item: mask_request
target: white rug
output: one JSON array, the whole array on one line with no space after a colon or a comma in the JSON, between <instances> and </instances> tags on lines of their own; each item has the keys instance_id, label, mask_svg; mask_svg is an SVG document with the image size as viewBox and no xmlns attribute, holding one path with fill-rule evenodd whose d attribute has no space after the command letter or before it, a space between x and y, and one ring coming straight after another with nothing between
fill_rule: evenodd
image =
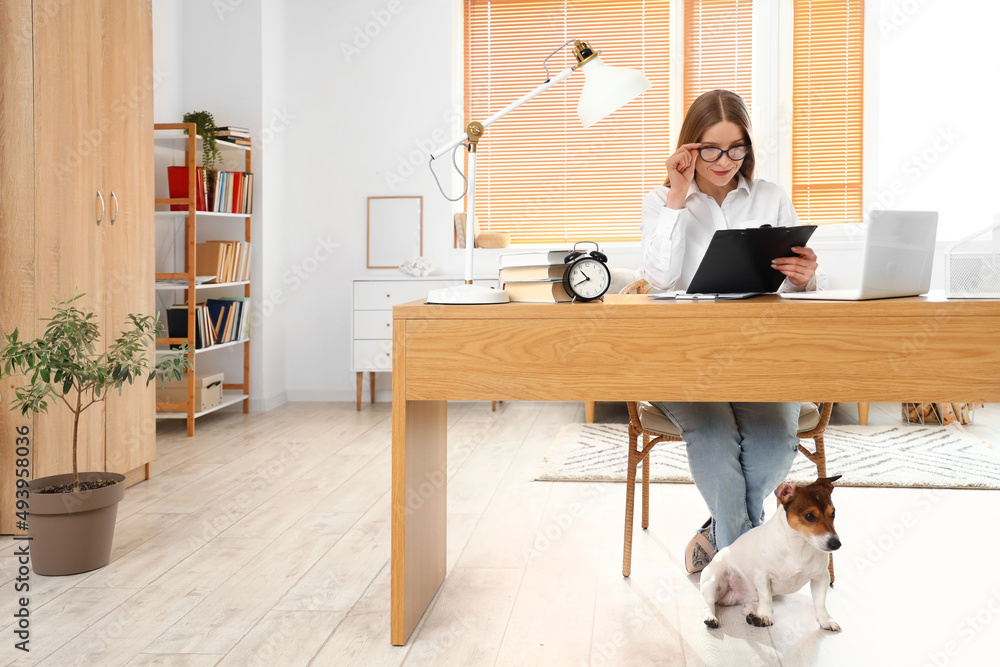
<instances>
[{"instance_id":1,"label":"white rug","mask_svg":"<svg viewBox=\"0 0 1000 667\"><path fill-rule=\"evenodd\" d=\"M844 475L837 485L1000 489L1000 455L991 444L969 434L956 424L950 426L897 424L876 426L828 426L825 441L828 475ZM626 424L588 424L575 423L562 427L535 480L544 481L626 481L628 434ZM684 443L667 442L656 445L652 451L651 482L691 482ZM816 479L816 467L800 453L793 464L788 480L797 483L808 483ZM812 440L803 442L812 451Z\"/></svg>"}]
</instances>

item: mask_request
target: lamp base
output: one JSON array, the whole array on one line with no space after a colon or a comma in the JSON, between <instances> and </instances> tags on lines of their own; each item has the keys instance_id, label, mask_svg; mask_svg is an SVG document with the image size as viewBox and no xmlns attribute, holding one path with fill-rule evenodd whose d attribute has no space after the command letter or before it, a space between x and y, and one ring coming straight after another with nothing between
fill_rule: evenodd
<instances>
[{"instance_id":1,"label":"lamp base","mask_svg":"<svg viewBox=\"0 0 1000 667\"><path fill-rule=\"evenodd\" d=\"M497 304L509 302L509 297L506 291L473 284L462 284L454 286L430 290L427 299L428 304Z\"/></svg>"}]
</instances>

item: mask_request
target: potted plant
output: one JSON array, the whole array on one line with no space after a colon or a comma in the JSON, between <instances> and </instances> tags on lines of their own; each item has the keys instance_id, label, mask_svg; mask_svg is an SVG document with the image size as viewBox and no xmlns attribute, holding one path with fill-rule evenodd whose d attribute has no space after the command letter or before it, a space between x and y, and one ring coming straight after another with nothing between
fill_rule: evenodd
<instances>
[{"instance_id":1,"label":"potted plant","mask_svg":"<svg viewBox=\"0 0 1000 667\"><path fill-rule=\"evenodd\" d=\"M216 134L217 128L212 113L205 111L187 112L183 117L183 123L195 123L197 127L197 134L203 137L202 165L206 171L210 173L216 170L216 166L222 159L221 152L217 145Z\"/></svg>"},{"instance_id":2,"label":"potted plant","mask_svg":"<svg viewBox=\"0 0 1000 667\"><path fill-rule=\"evenodd\" d=\"M20 374L26 378L26 385L14 388L13 409L20 409L22 414L46 412L51 401L64 403L73 415L72 473L37 478L29 482L28 531L32 539L31 556L33 571L45 575L75 574L102 567L109 563L118 503L124 496L124 476L118 473L98 472L80 472L78 468L78 430L81 413L104 399L112 388L122 392L124 384L145 377L147 384L159 375L168 379L177 379L191 365L187 354L172 355L153 365L146 352L155 341L158 317L130 314L125 328L105 351L97 352L94 345L99 342L100 331L94 314L77 308L75 304L82 294L62 302L58 301L41 337L30 341L19 341L18 329L4 334L0 352L0 377Z\"/></svg>"},{"instance_id":3,"label":"potted plant","mask_svg":"<svg viewBox=\"0 0 1000 667\"><path fill-rule=\"evenodd\" d=\"M196 169L196 211L212 211L211 203L214 202L217 183L216 173L222 164L222 153L218 146L216 134L217 130L213 115L207 111L195 111L184 114L183 123L194 123L196 127L196 134L202 137L202 166ZM167 166L169 194L171 198L184 199L189 197L189 166ZM171 204L171 210L184 211L188 209L188 204Z\"/></svg>"}]
</instances>

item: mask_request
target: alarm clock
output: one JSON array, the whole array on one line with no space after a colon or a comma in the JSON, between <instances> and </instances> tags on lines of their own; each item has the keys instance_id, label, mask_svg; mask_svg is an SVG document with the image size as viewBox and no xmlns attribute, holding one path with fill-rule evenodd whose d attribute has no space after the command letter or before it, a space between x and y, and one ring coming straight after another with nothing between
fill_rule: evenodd
<instances>
[{"instance_id":1,"label":"alarm clock","mask_svg":"<svg viewBox=\"0 0 1000 667\"><path fill-rule=\"evenodd\" d=\"M590 241L582 241L575 244L573 250L566 257L564 262L567 266L563 281L566 292L572 297L572 301L591 301L603 297L610 285L610 271L607 265L607 256L601 252L597 243ZM576 249L582 243L589 243L595 245L595 250L588 252Z\"/></svg>"}]
</instances>

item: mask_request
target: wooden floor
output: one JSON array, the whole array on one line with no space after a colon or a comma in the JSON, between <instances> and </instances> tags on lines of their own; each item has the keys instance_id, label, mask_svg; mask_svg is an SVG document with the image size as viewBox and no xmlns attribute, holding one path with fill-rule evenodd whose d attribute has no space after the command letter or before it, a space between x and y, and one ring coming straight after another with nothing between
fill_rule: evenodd
<instances>
[{"instance_id":1,"label":"wooden floor","mask_svg":"<svg viewBox=\"0 0 1000 667\"><path fill-rule=\"evenodd\" d=\"M841 488L834 495L843 547L837 555L837 581L827 605L845 631L835 636L817 628L807 589L776 601L773 628L750 628L735 608L723 611L720 631L704 627L697 577L684 574L682 557L690 532L708 516L693 485L653 484L651 527L636 531L631 578L621 577L624 488L622 484L532 482L535 470L561 425L584 419L581 403L503 403L495 414L488 403L450 403L448 577L406 647L389 645L389 565L390 405L293 403L263 414L217 414L198 421L196 438L186 439L180 421L161 424L153 479L129 489L121 505L112 563L97 572L68 577L30 576L31 653L15 651L12 618L16 608L14 542L0 537L0 664L112 665L464 665L995 665L1000 647L1000 491ZM1000 406L981 409L969 430L1000 446ZM872 405L872 424L898 420L898 405ZM835 423L856 423L856 409L851 404L835 410ZM599 421L624 418L612 404L599 404Z\"/></svg>"}]
</instances>

